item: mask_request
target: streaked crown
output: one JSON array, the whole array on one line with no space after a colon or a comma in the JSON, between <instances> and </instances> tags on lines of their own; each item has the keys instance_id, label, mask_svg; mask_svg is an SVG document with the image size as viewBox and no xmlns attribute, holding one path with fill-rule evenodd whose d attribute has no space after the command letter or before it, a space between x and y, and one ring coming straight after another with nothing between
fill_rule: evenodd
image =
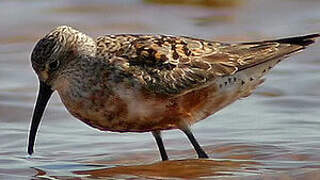
<instances>
[{"instance_id":1,"label":"streaked crown","mask_svg":"<svg viewBox=\"0 0 320 180\"><path fill-rule=\"evenodd\" d=\"M39 76L41 73L50 76L50 74L54 68L50 68L50 64L58 66L58 65L62 65L73 59L80 55L87 55L94 56L96 52L96 43L92 38L85 34L68 26L59 26L53 30L44 37L38 41L32 52L31 57L32 66ZM48 78L45 77L39 78L44 80Z\"/></svg>"}]
</instances>

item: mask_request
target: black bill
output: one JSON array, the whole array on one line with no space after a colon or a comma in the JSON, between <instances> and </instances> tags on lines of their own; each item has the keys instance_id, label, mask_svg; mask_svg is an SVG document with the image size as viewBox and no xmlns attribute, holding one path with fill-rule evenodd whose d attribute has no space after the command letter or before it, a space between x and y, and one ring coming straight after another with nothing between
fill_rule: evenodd
<instances>
[{"instance_id":1,"label":"black bill","mask_svg":"<svg viewBox=\"0 0 320 180\"><path fill-rule=\"evenodd\" d=\"M38 127L42 117L44 111L51 96L53 92L53 91L50 86L41 81L39 81L39 90L37 99L33 114L30 130L29 134L28 153L30 156L33 152L33 149L36 135Z\"/></svg>"}]
</instances>

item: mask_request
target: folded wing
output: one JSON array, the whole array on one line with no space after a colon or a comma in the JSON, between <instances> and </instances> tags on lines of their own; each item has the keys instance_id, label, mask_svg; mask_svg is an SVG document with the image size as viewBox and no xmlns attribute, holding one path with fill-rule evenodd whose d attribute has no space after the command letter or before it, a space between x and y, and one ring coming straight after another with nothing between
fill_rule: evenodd
<instances>
[{"instance_id":1,"label":"folded wing","mask_svg":"<svg viewBox=\"0 0 320 180\"><path fill-rule=\"evenodd\" d=\"M103 58L120 71L133 79L141 86L150 91L161 94L172 95L172 96L179 95L207 86L214 81L217 77L228 76L243 70L277 58L278 59L300 50L314 42L314 39L320 35L318 34L268 41L234 44L228 44L185 37L178 37L159 35L130 35L110 35L97 38L97 56Z\"/></svg>"}]
</instances>

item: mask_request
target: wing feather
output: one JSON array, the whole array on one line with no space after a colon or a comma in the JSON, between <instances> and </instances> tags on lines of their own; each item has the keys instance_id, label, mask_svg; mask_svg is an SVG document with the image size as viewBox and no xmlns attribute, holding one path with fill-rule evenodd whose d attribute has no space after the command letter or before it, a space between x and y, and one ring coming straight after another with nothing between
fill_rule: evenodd
<instances>
[{"instance_id":1,"label":"wing feather","mask_svg":"<svg viewBox=\"0 0 320 180\"><path fill-rule=\"evenodd\" d=\"M206 86L212 82L218 77L232 75L242 70L273 59L278 58L299 50L304 47L297 44L291 44L274 41L267 41L251 43L231 44L227 44L185 37L178 37L159 35L133 35L127 34L125 35L112 35L99 37L97 40L97 56L101 57L110 63L116 66L133 78L143 87L148 90L156 93L170 95L178 95Z\"/></svg>"}]
</instances>

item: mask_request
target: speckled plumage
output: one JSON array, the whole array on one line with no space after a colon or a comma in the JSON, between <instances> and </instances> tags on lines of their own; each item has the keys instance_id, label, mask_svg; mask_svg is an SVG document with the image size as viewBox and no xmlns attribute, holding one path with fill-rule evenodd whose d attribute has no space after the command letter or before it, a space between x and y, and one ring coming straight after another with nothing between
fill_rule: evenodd
<instances>
[{"instance_id":1,"label":"speckled plumage","mask_svg":"<svg viewBox=\"0 0 320 180\"><path fill-rule=\"evenodd\" d=\"M194 87L197 89L206 85L217 78L235 74L238 71L256 63L260 63L265 60L282 56L297 50L302 47L286 44L282 44L275 42L268 42L253 44L227 44L186 37L179 37L159 35L110 35L97 38L97 50L96 57L101 57L112 64L116 63L124 71L129 73L148 89L154 92L173 95L180 95L185 92L192 91Z\"/></svg>"},{"instance_id":2,"label":"speckled plumage","mask_svg":"<svg viewBox=\"0 0 320 180\"><path fill-rule=\"evenodd\" d=\"M205 118L238 99L249 95L263 81L261 77L285 57L292 53L303 49L314 41L319 34L283 39L248 43L230 44L179 36L153 35L140 35L126 34L101 36L94 40L90 37L68 26L60 26L41 39L34 48L31 58L33 67L39 77L40 81L57 90L63 102L71 114L93 127L103 130L122 132L144 132L148 131L157 132L161 130L178 128L185 129L190 125Z\"/></svg>"}]
</instances>

